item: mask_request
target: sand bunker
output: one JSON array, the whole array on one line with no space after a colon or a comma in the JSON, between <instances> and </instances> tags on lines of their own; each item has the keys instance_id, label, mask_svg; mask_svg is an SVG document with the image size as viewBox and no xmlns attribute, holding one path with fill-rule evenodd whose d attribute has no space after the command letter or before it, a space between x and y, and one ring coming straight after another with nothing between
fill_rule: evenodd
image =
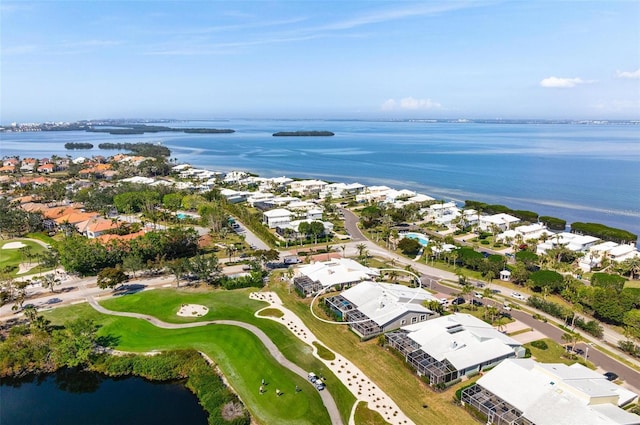
<instances>
[{"instance_id":1,"label":"sand bunker","mask_svg":"<svg viewBox=\"0 0 640 425\"><path fill-rule=\"evenodd\" d=\"M178 316L187 317L199 317L203 316L207 314L209 310L206 306L195 304L183 304L177 314Z\"/></svg>"},{"instance_id":2,"label":"sand bunker","mask_svg":"<svg viewBox=\"0 0 640 425\"><path fill-rule=\"evenodd\" d=\"M3 245L2 248L3 249L18 249L26 246L23 242L17 241L19 242L9 242Z\"/></svg>"}]
</instances>

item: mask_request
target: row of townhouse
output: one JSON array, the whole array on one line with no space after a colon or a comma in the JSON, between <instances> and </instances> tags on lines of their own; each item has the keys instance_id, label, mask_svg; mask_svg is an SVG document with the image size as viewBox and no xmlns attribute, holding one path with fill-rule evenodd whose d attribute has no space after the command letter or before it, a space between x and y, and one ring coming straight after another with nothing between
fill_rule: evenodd
<instances>
[{"instance_id":1,"label":"row of townhouse","mask_svg":"<svg viewBox=\"0 0 640 425\"><path fill-rule=\"evenodd\" d=\"M69 165L70 161L68 158L57 158L53 159L47 158L25 158L21 159L14 157L2 159L2 165L0 168L0 173L13 173L17 172L28 173L38 172L36 173L46 174L67 169Z\"/></svg>"},{"instance_id":2,"label":"row of townhouse","mask_svg":"<svg viewBox=\"0 0 640 425\"><path fill-rule=\"evenodd\" d=\"M506 359L483 376L473 385L464 389L461 394L461 400L464 405L471 407L485 416L487 424L504 425L636 425L640 424L640 416L621 409L637 398L637 394L621 386L607 380L605 376L578 363L568 365L557 363L543 364L530 359Z\"/></svg>"},{"instance_id":3,"label":"row of townhouse","mask_svg":"<svg viewBox=\"0 0 640 425\"><path fill-rule=\"evenodd\" d=\"M341 293L324 299L325 304L340 318L349 323L350 328L364 340L384 333L388 346L400 352L418 375L426 378L431 385L440 386L482 372L483 376L474 384L464 388L461 394L461 401L481 413L486 419L486 424L505 425L553 425L557 424L586 425L629 425L640 424L640 417L620 409L637 399L637 394L607 380L606 377L579 364L544 364L525 357L526 351L520 342L502 333L483 321L468 314L456 313L444 316L431 315L422 304L431 299L418 288L368 281L380 272L346 259L311 264L298 269L294 284L299 293L309 295L334 289L343 289Z\"/></svg>"},{"instance_id":4,"label":"row of townhouse","mask_svg":"<svg viewBox=\"0 0 640 425\"><path fill-rule=\"evenodd\" d=\"M526 355L521 343L500 332L487 323L470 315L458 313L442 316L425 306L430 302L441 302L421 287L413 288L402 285L372 281L379 277L379 271L362 265L350 259L341 258L299 267L292 282L297 293L305 297L337 290L341 293L325 297L323 301L339 320L347 322L351 330L364 341L384 333L388 345L402 354L418 375L426 377L432 385L444 384L492 367L508 358L519 358Z\"/></svg>"}]
</instances>

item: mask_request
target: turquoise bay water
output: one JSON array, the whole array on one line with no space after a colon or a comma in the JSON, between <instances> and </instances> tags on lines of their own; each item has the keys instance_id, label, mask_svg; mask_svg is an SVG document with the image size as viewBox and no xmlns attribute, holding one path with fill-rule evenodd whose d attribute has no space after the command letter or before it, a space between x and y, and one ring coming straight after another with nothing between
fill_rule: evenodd
<instances>
[{"instance_id":1,"label":"turquoise bay water","mask_svg":"<svg viewBox=\"0 0 640 425\"><path fill-rule=\"evenodd\" d=\"M0 155L30 156L69 155L75 156L109 155L115 152L97 149L97 144L104 141L121 142L151 141L163 143L180 162L223 171L238 169L254 172L267 177L284 175L296 177L314 177L332 181L356 182L412 189L440 199L460 201L472 199L490 203L500 203L518 209L526 209L572 221L598 222L640 233L640 126L624 125L518 124L428 123L420 122L312 121L263 120L172 122L173 127L233 128L234 134L185 134L165 133L125 136L78 132L7 133L0 135ZM272 133L284 130L331 130L337 135L331 137L272 137ZM92 142L96 147L90 151L65 151L64 142Z\"/></svg>"}]
</instances>

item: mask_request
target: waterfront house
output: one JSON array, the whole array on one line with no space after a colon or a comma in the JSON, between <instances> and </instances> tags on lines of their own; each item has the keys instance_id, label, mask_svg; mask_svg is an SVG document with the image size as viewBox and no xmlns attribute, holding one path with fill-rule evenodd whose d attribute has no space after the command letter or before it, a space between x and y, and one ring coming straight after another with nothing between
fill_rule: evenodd
<instances>
[{"instance_id":1,"label":"waterfront house","mask_svg":"<svg viewBox=\"0 0 640 425\"><path fill-rule=\"evenodd\" d=\"M544 242L537 245L537 253L540 255L545 254L547 250L559 247L564 247L568 250L576 252L584 252L596 244L600 240L596 237L585 235L581 235L567 232L563 232L554 235Z\"/></svg>"},{"instance_id":2,"label":"waterfront house","mask_svg":"<svg viewBox=\"0 0 640 425\"><path fill-rule=\"evenodd\" d=\"M504 213L497 214L486 216L481 216L479 219L479 226L481 230L486 231L491 231L494 226L503 232L510 228L515 224L520 222L520 219L511 215Z\"/></svg>"},{"instance_id":3,"label":"waterfront house","mask_svg":"<svg viewBox=\"0 0 640 425\"><path fill-rule=\"evenodd\" d=\"M461 400L464 404L470 406L487 418L486 424L507 425L505 424L542 425L572 424L581 425L625 425L640 424L640 416L628 412L620 408L637 398L636 394L608 380L601 374L577 363L570 366L558 363L546 364L537 362L531 359L508 359L501 363L478 380L475 385L466 388L462 391Z\"/></svg>"},{"instance_id":4,"label":"waterfront house","mask_svg":"<svg viewBox=\"0 0 640 425\"><path fill-rule=\"evenodd\" d=\"M324 189L328 183L320 180L311 179L313 180L303 180L293 181L288 184L288 188L290 192L296 192L304 196L317 195Z\"/></svg>"}]
</instances>

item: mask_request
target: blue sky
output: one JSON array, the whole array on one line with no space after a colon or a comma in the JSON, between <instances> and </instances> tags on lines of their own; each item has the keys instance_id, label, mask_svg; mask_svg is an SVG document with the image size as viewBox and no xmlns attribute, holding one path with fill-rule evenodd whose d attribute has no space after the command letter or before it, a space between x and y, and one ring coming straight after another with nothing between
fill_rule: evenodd
<instances>
[{"instance_id":1,"label":"blue sky","mask_svg":"<svg viewBox=\"0 0 640 425\"><path fill-rule=\"evenodd\" d=\"M640 119L640 1L419 1L123 1L13 1L0 2L1 52L0 123L129 117L156 118L376 118L517 118Z\"/></svg>"}]
</instances>

